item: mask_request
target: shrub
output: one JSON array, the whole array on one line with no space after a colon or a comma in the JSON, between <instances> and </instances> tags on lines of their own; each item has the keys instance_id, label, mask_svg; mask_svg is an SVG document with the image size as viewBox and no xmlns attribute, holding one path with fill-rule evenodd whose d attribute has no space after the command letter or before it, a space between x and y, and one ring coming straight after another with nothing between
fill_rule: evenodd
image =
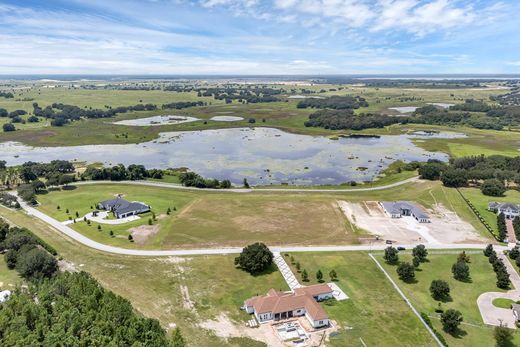
<instances>
[{"instance_id":1,"label":"shrub","mask_svg":"<svg viewBox=\"0 0 520 347\"><path fill-rule=\"evenodd\" d=\"M237 265L244 270L252 274L257 274L265 270L271 266L273 259L273 254L265 244L261 243L255 243L244 248L239 256L235 258L235 265Z\"/></svg>"}]
</instances>

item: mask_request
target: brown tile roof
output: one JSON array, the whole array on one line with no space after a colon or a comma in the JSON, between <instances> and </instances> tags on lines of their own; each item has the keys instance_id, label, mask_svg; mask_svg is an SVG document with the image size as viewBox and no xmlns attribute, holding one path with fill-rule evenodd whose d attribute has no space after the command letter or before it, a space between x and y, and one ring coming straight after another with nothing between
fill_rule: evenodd
<instances>
[{"instance_id":1,"label":"brown tile roof","mask_svg":"<svg viewBox=\"0 0 520 347\"><path fill-rule=\"evenodd\" d=\"M272 289L264 296L257 296L246 300L245 305L253 307L257 314L269 313L270 311L273 314L297 310L304 308L305 310L313 320L321 320L328 319L327 314L320 304L315 301L313 297L315 295L330 293L332 290L326 284L320 285L322 284L295 289L295 293L284 293Z\"/></svg>"},{"instance_id":2,"label":"brown tile roof","mask_svg":"<svg viewBox=\"0 0 520 347\"><path fill-rule=\"evenodd\" d=\"M312 296L316 296L324 294L332 293L332 289L326 284L318 284L314 285L297 288L295 289L295 293L299 294L300 293L304 293Z\"/></svg>"}]
</instances>

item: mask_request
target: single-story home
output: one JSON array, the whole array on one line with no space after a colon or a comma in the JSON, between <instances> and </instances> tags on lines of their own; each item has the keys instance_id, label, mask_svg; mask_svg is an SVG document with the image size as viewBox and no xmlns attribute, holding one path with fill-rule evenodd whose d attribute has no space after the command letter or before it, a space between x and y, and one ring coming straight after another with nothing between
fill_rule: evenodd
<instances>
[{"instance_id":1,"label":"single-story home","mask_svg":"<svg viewBox=\"0 0 520 347\"><path fill-rule=\"evenodd\" d=\"M324 300L333 298L333 290L326 284L318 284L305 287L297 288L292 292L282 292L271 289L266 295L253 297L245 301L244 308L249 314L254 314L258 321L262 323L274 320L275 321L286 319L294 317L305 316L314 329L329 325L329 319L327 314L318 302Z\"/></svg>"},{"instance_id":2,"label":"single-story home","mask_svg":"<svg viewBox=\"0 0 520 347\"><path fill-rule=\"evenodd\" d=\"M513 219L519 216L520 216L520 205L519 205L512 203L507 203L489 202L488 205L488 210L492 211L498 214L503 213L507 219Z\"/></svg>"},{"instance_id":3,"label":"single-story home","mask_svg":"<svg viewBox=\"0 0 520 347\"><path fill-rule=\"evenodd\" d=\"M111 212L113 212L116 218L123 218L138 214L143 213L150 211L150 206L145 204L141 202L136 201L130 202L120 197L116 197L118 198L114 199L103 201L98 204L98 208Z\"/></svg>"},{"instance_id":4,"label":"single-story home","mask_svg":"<svg viewBox=\"0 0 520 347\"><path fill-rule=\"evenodd\" d=\"M411 216L421 223L430 223L431 221L429 216L419 207L415 204L411 202L407 201L383 201L379 203L387 215L388 215L392 218L401 218L404 216Z\"/></svg>"}]
</instances>

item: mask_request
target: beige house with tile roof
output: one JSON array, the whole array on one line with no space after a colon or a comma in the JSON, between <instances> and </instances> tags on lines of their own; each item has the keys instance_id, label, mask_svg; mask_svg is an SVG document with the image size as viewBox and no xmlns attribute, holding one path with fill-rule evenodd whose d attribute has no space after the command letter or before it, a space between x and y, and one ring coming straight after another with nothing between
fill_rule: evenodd
<instances>
[{"instance_id":1,"label":"beige house with tile roof","mask_svg":"<svg viewBox=\"0 0 520 347\"><path fill-rule=\"evenodd\" d=\"M329 319L327 314L318 302L324 300L333 298L333 290L326 284L318 284L305 287L297 288L292 292L282 292L271 289L266 295L253 297L245 301L244 306L246 312L254 315L261 324L272 320L276 321L294 317L305 316L314 329L329 325Z\"/></svg>"}]
</instances>

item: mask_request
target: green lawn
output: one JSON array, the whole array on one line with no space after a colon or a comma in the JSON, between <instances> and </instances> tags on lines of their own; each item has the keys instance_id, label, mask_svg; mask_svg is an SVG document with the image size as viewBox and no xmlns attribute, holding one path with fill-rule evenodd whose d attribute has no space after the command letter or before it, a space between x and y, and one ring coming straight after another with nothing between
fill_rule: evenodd
<instances>
[{"instance_id":1,"label":"green lawn","mask_svg":"<svg viewBox=\"0 0 520 347\"><path fill-rule=\"evenodd\" d=\"M396 266L389 265L384 262L382 255L378 255L378 259L384 267L411 301L418 311L425 313L429 316L436 330L440 332L447 341L450 346L494 346L493 328L483 324L476 301L480 294L491 291L505 292L496 286L496 276L486 257L480 252L473 254L468 252L471 261L469 265L471 277L471 282L467 283L458 281L453 278L450 267L456 262L457 254L430 254L427 262L420 264L420 270L416 271L416 283L406 283L398 279L396 272ZM434 311L439 308L439 301L433 300L428 289L432 281L439 279L447 281L450 287L451 300L440 303L443 310L452 308L461 311L465 322L460 326L462 331L460 335L455 337L442 331L439 314ZM401 261L411 261L411 254L404 254L399 256ZM520 333L515 333L515 343L520 343Z\"/></svg>"},{"instance_id":2,"label":"green lawn","mask_svg":"<svg viewBox=\"0 0 520 347\"><path fill-rule=\"evenodd\" d=\"M305 284L316 283L315 275L318 270L323 271L325 281L330 282L328 274L333 268L338 274L337 284L350 298L344 301L339 302L332 300L322 304L332 320L336 321L341 328L338 336L331 338L330 346L361 346L360 338L369 346L436 346L426 329L403 301L373 261L366 252L340 252L336 253L289 253L309 274L310 282ZM286 261L290 264L290 257L285 257ZM296 273L294 265L292 270Z\"/></svg>"},{"instance_id":3,"label":"green lawn","mask_svg":"<svg viewBox=\"0 0 520 347\"><path fill-rule=\"evenodd\" d=\"M494 300L493 300L492 304L497 307L501 308L510 309L512 304L515 304L515 301L509 299L503 298L498 298Z\"/></svg>"}]
</instances>

